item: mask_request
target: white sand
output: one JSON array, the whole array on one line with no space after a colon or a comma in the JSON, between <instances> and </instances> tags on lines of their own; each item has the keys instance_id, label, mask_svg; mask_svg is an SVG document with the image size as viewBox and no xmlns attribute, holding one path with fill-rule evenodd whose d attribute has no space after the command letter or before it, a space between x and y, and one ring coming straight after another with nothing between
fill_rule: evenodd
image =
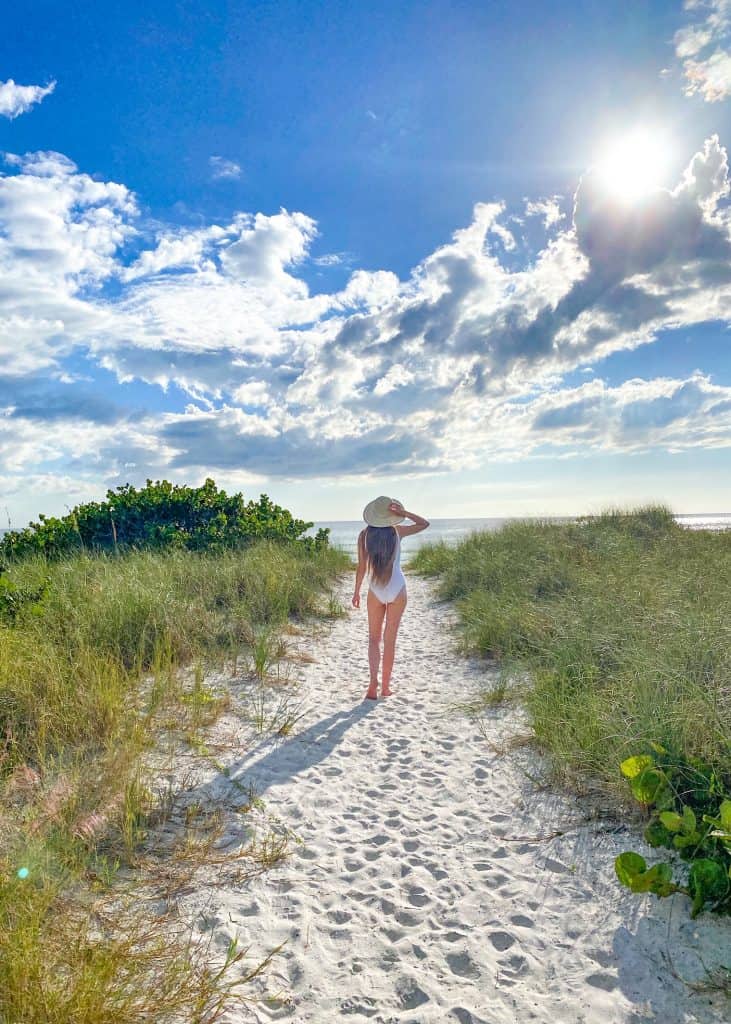
<instances>
[{"instance_id":1,"label":"white sand","mask_svg":"<svg viewBox=\"0 0 731 1024\"><path fill-rule=\"evenodd\" d=\"M541 775L535 756L524 750L500 755L490 748L521 728L519 712L499 709L486 722L487 740L474 721L448 704L472 697L486 670L454 653L449 608L435 602L430 584L409 576L409 603L401 629L391 699L363 703L367 682L366 611L351 611L308 645L317 662L296 667L307 712L290 738L251 743L251 728L230 714L213 728L228 738L238 730L241 752L218 753L234 778L257 787L269 814L296 832L303 842L284 865L241 887L202 886L189 896L185 913L205 912L215 948L223 952L233 936L250 949L252 960L287 941L256 992L278 993L289 1002L264 1003L226 1013L225 1024L282 1020L320 1024L344 1020L423 1024L447 1022L644 1024L726 1020L723 997L695 993L673 976L673 969L694 980L703 976L699 953L709 968L731 960L731 925L707 915L691 922L686 899L637 898L621 890L614 877L613 858L625 848L644 849L632 833L616 835L600 822L581 824L585 814L574 798L545 791L526 775ZM234 806L242 796L223 775L200 776L196 799L229 798ZM241 819L232 814L229 839L242 839ZM339 587L342 604L350 604L351 578ZM554 840L534 841L561 828L570 830Z\"/></svg>"}]
</instances>

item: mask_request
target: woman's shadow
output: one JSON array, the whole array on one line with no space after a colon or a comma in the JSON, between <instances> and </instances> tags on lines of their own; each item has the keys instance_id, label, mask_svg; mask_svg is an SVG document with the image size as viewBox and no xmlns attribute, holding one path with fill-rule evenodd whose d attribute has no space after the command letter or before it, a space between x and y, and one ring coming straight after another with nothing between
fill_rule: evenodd
<instances>
[{"instance_id":1,"label":"woman's shadow","mask_svg":"<svg viewBox=\"0 0 731 1024\"><path fill-rule=\"evenodd\" d=\"M197 789L197 796L221 796L221 785L225 779L227 784L240 790L244 784L252 797L260 798L271 786L280 785L304 773L326 760L340 743L346 731L363 720L376 708L377 701L365 700L350 709L337 712L316 722L282 742L277 742L277 737L267 737L252 751L230 766L224 776L220 775ZM327 774L338 775L340 770L333 770ZM257 752L267 751L257 758Z\"/></svg>"}]
</instances>

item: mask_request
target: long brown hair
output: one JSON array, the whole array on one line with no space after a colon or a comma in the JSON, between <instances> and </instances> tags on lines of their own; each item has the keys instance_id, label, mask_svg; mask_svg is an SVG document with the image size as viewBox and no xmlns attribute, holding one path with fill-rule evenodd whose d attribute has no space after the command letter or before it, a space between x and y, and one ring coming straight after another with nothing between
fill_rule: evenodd
<instances>
[{"instance_id":1,"label":"long brown hair","mask_svg":"<svg viewBox=\"0 0 731 1024\"><path fill-rule=\"evenodd\" d=\"M364 532L363 542L367 566L372 578L378 583L384 584L389 581L396 553L398 537L396 529L390 526L384 527L367 526Z\"/></svg>"}]
</instances>

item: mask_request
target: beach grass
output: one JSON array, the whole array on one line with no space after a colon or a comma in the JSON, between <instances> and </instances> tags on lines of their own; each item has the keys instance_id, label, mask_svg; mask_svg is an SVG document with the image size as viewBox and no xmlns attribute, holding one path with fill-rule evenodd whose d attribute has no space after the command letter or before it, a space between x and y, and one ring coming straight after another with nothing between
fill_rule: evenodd
<instances>
[{"instance_id":1,"label":"beach grass","mask_svg":"<svg viewBox=\"0 0 731 1024\"><path fill-rule=\"evenodd\" d=\"M549 753L557 775L574 784L592 780L624 799L627 787L617 767L627 757L658 744L680 758L709 765L731 786L731 532L692 531L677 525L668 508L652 506L628 511L616 510L566 523L514 522L493 533L475 533L454 549L442 544L422 547L411 562L414 571L438 578L440 596L456 602L463 650L501 662L504 679L526 706L536 738Z\"/></svg>"},{"instance_id":2,"label":"beach grass","mask_svg":"<svg viewBox=\"0 0 731 1024\"><path fill-rule=\"evenodd\" d=\"M166 720L193 733L213 720L226 699L205 684L205 670L218 666L262 676L280 651L278 638L291 621L328 613L327 594L347 559L334 550L264 540L243 550L210 554L180 551L78 556L55 561L32 558L11 565L4 578L20 593L43 595L0 619L0 1020L57 1024L113 1024L136 1021L212 1022L260 965L242 965L243 950L231 949L223 964L211 965L185 932L118 900L115 880L122 871L140 870L139 846L147 835L153 801L141 764Z\"/></svg>"}]
</instances>

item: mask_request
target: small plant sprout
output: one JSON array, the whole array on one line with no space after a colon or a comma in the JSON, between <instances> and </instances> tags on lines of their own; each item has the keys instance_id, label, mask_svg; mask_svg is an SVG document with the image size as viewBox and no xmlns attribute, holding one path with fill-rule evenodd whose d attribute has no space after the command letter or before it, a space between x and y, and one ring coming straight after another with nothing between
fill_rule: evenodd
<instances>
[{"instance_id":1,"label":"small plant sprout","mask_svg":"<svg viewBox=\"0 0 731 1024\"><path fill-rule=\"evenodd\" d=\"M326 613L326 617L332 619L342 618L345 614L345 609L342 604L332 591L329 595Z\"/></svg>"}]
</instances>

